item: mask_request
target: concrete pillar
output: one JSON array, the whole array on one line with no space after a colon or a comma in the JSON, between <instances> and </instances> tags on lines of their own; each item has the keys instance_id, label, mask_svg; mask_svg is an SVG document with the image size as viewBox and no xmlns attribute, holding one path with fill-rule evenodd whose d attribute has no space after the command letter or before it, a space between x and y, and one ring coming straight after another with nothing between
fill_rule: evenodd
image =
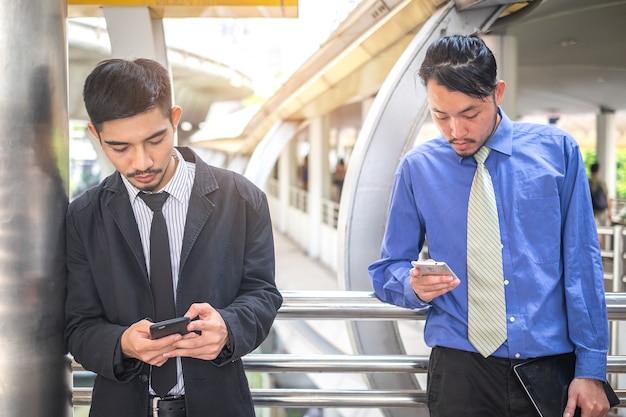
<instances>
[{"instance_id":1,"label":"concrete pillar","mask_svg":"<svg viewBox=\"0 0 626 417\"><path fill-rule=\"evenodd\" d=\"M596 127L597 131L596 150L596 158L600 165L600 171L601 177L605 180L610 198L614 199L616 195L616 154L615 149L617 149L617 131L615 111L607 109L602 109L597 116Z\"/></svg>"},{"instance_id":2,"label":"concrete pillar","mask_svg":"<svg viewBox=\"0 0 626 417\"><path fill-rule=\"evenodd\" d=\"M483 37L484 41L492 51L496 59L498 70L497 78L506 82L506 87L503 101L501 106L505 112L513 121L519 119L517 104L518 77L517 40L514 36L506 35L489 35Z\"/></svg>"},{"instance_id":3,"label":"concrete pillar","mask_svg":"<svg viewBox=\"0 0 626 417\"><path fill-rule=\"evenodd\" d=\"M148 58L156 60L169 69L162 19L151 19L149 7L104 7L103 10L107 25L113 56L126 59L143 58Z\"/></svg>"},{"instance_id":4,"label":"concrete pillar","mask_svg":"<svg viewBox=\"0 0 626 417\"><path fill-rule=\"evenodd\" d=\"M63 328L63 313L65 289L64 220L67 203L69 170L67 81L68 71L67 42L65 30L67 11L66 0L3 0L0 4L0 49L2 68L0 79L0 126L3 133L0 140L0 267L0 351L0 416L69 416L71 412L71 384L70 361L64 345Z\"/></svg>"},{"instance_id":5,"label":"concrete pillar","mask_svg":"<svg viewBox=\"0 0 626 417\"><path fill-rule=\"evenodd\" d=\"M327 127L327 119L323 117L314 119L309 127L309 136L310 150L308 164L309 168L308 181L308 210L310 225L308 252L309 256L314 259L319 258L320 254L323 200L324 202L324 189L329 170L328 157L328 144L326 139Z\"/></svg>"},{"instance_id":6,"label":"concrete pillar","mask_svg":"<svg viewBox=\"0 0 626 417\"><path fill-rule=\"evenodd\" d=\"M322 200L331 200L332 194L332 173L330 167L329 155L330 153L330 143L329 139L331 126L330 125L330 118L328 114L321 117L321 130L320 143L322 160L321 158L322 186Z\"/></svg>"},{"instance_id":7,"label":"concrete pillar","mask_svg":"<svg viewBox=\"0 0 626 417\"><path fill-rule=\"evenodd\" d=\"M287 234L289 225L288 223L290 191L292 184L295 184L297 180L296 175L297 168L296 147L296 141L292 140L283 150L278 161L278 183L279 205L279 212L276 219L278 229L282 234Z\"/></svg>"}]
</instances>

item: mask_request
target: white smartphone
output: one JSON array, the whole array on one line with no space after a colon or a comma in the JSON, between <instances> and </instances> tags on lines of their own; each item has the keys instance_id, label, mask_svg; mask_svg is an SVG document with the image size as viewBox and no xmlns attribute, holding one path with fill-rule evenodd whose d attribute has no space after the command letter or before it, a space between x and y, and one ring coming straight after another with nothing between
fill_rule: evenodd
<instances>
[{"instance_id":1,"label":"white smartphone","mask_svg":"<svg viewBox=\"0 0 626 417\"><path fill-rule=\"evenodd\" d=\"M419 270L421 275L450 275L457 279L459 278L456 275L452 270L447 264L446 262L440 262L428 260L422 261L412 261L411 264Z\"/></svg>"}]
</instances>

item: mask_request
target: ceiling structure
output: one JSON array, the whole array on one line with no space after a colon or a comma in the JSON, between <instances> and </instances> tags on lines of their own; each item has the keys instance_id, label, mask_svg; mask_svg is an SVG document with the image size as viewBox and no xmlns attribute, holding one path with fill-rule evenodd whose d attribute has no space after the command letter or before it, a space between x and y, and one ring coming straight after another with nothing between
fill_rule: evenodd
<instances>
[{"instance_id":1,"label":"ceiling structure","mask_svg":"<svg viewBox=\"0 0 626 417\"><path fill-rule=\"evenodd\" d=\"M82 101L82 82L98 62L111 57L111 48L107 30L103 23L90 24L71 18L90 17L104 17L102 8L147 7L153 19L190 17L191 18L298 18L298 0L68 0L69 86L69 119L86 120L87 116ZM168 58L171 69L176 102L184 108L178 139L183 143L194 133L205 120L212 103L216 102L242 99L253 94L252 80L249 76L210 58L173 48L168 48Z\"/></svg>"},{"instance_id":2,"label":"ceiling structure","mask_svg":"<svg viewBox=\"0 0 626 417\"><path fill-rule=\"evenodd\" d=\"M510 20L504 19L495 26L493 30L515 36L518 47L518 107L521 115L544 114L598 113L603 109L617 111L626 109L626 0L542 0L520 17L511 16Z\"/></svg>"},{"instance_id":3,"label":"ceiling structure","mask_svg":"<svg viewBox=\"0 0 626 417\"><path fill-rule=\"evenodd\" d=\"M232 101L244 99L254 93L253 82L249 76L236 69L206 57L169 46L167 53L172 75L175 102L182 106L184 110L178 137L181 142L197 131L205 119L212 103L223 101ZM68 104L69 118L75 120L88 120L83 103L82 90L84 80L100 60L111 58L111 46L104 19L69 19L67 27L69 68L68 85Z\"/></svg>"},{"instance_id":4,"label":"ceiling structure","mask_svg":"<svg viewBox=\"0 0 626 417\"><path fill-rule=\"evenodd\" d=\"M298 16L298 0L68 0L68 17L88 17L102 16L101 7L148 7L153 18L198 17L226 17L230 18L267 17L281 18L288 17L293 18Z\"/></svg>"},{"instance_id":5,"label":"ceiling structure","mask_svg":"<svg viewBox=\"0 0 626 417\"><path fill-rule=\"evenodd\" d=\"M564 118L569 114L593 115L603 111L626 112L626 0L533 0L510 8L492 27L493 32L516 37L518 50L517 93L518 118L530 116ZM374 95L404 49L433 11L444 4L446 0L363 0L352 13L320 47L264 105L236 139L212 140L210 145L229 152L249 154L278 118L303 120ZM169 16L184 14L190 17L197 16L245 17L249 14L266 17L297 17L297 0L68 0L69 16L98 14L101 6L132 5L147 5L156 15ZM85 78L74 66L92 67L102 56L103 50L79 48L70 42L70 77ZM203 71L186 88L187 92L213 90L208 94L200 94L194 99L211 101L220 98L214 93L222 81L224 88L233 83L227 79L217 80ZM459 8L498 4L500 0L455 0ZM626 134L626 123L622 116L617 121L618 136ZM188 73L184 63L173 68L176 85L179 73ZM247 89L235 91L229 88L225 89L235 96L246 94Z\"/></svg>"},{"instance_id":6,"label":"ceiling structure","mask_svg":"<svg viewBox=\"0 0 626 417\"><path fill-rule=\"evenodd\" d=\"M517 93L518 117L552 117L568 124L572 123L565 115L592 115L604 111L626 111L626 24L626 0L534 0L517 4L508 8L492 27L492 33L515 36L518 48ZM239 138L219 140L203 143L201 133L194 135L203 144L231 153L249 154L277 120L305 120L328 112L344 104L356 102L375 93L405 48L430 15L447 1L427 0L399 1L363 0L352 13L320 47L267 102L245 128ZM502 3L498 0L457 0L458 8L489 6ZM626 121L621 117L617 120L618 138L626 134ZM585 122L582 135L595 134L593 119L591 124ZM577 117L574 122L582 125Z\"/></svg>"}]
</instances>

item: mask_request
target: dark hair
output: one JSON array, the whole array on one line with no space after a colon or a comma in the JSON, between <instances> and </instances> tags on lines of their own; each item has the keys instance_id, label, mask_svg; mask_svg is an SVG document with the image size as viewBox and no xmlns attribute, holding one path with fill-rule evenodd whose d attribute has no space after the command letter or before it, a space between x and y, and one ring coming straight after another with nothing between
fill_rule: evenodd
<instances>
[{"instance_id":1,"label":"dark hair","mask_svg":"<svg viewBox=\"0 0 626 417\"><path fill-rule=\"evenodd\" d=\"M595 173L599 171L600 166L598 162L596 162L592 164L590 168L591 173Z\"/></svg>"},{"instance_id":2,"label":"dark hair","mask_svg":"<svg viewBox=\"0 0 626 417\"><path fill-rule=\"evenodd\" d=\"M108 59L100 62L86 79L83 90L83 98L90 120L99 133L104 122L130 117L158 107L166 118L171 116L172 98L170 78L167 70L158 62L148 59L125 60L121 59Z\"/></svg>"},{"instance_id":3,"label":"dark hair","mask_svg":"<svg viewBox=\"0 0 626 417\"><path fill-rule=\"evenodd\" d=\"M425 86L431 79L451 91L457 91L473 97L484 98L493 95L497 82L497 65L494 55L477 33L471 35L452 35L439 38L428 47L425 58L419 70L419 75Z\"/></svg>"}]
</instances>

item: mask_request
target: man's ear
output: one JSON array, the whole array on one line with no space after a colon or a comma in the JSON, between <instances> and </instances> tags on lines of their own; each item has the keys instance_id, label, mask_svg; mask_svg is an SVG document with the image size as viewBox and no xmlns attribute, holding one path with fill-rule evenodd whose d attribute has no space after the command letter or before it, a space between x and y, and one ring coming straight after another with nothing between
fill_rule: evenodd
<instances>
[{"instance_id":1,"label":"man's ear","mask_svg":"<svg viewBox=\"0 0 626 417\"><path fill-rule=\"evenodd\" d=\"M506 85L505 81L501 80L498 80L496 84L495 93L494 91L495 101L498 106L502 103L504 97L504 93Z\"/></svg>"},{"instance_id":2,"label":"man's ear","mask_svg":"<svg viewBox=\"0 0 626 417\"><path fill-rule=\"evenodd\" d=\"M175 132L181 119L182 115L182 108L179 106L175 106L173 107L172 108L171 115L171 119L173 127Z\"/></svg>"},{"instance_id":3,"label":"man's ear","mask_svg":"<svg viewBox=\"0 0 626 417\"><path fill-rule=\"evenodd\" d=\"M100 142L101 142L99 133L93 124L91 122L87 124L88 129L95 139L96 139Z\"/></svg>"}]
</instances>

